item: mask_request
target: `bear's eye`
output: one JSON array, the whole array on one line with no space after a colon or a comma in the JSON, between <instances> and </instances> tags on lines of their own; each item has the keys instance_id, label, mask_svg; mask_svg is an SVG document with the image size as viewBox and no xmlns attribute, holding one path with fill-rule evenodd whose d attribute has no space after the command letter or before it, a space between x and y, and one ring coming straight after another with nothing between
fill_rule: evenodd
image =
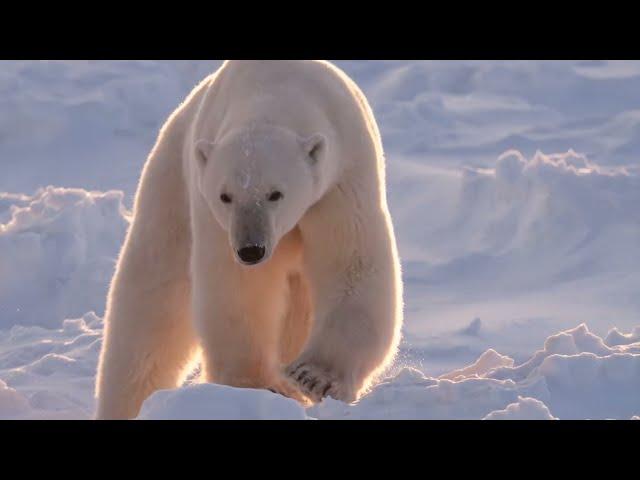
<instances>
[{"instance_id":1,"label":"bear's eye","mask_svg":"<svg viewBox=\"0 0 640 480\"><path fill-rule=\"evenodd\" d=\"M228 204L229 204L232 202L232 198L227 194L223 193L222 195L221 193L220 199L223 203Z\"/></svg>"},{"instance_id":2,"label":"bear's eye","mask_svg":"<svg viewBox=\"0 0 640 480\"><path fill-rule=\"evenodd\" d=\"M268 196L268 200L272 202L275 202L280 200L283 198L283 194L279 191L274 191Z\"/></svg>"}]
</instances>

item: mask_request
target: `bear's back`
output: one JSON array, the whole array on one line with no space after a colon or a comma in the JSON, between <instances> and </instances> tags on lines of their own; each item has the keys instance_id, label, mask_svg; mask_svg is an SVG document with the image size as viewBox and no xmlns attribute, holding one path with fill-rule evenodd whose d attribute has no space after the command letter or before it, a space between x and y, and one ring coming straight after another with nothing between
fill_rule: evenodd
<instances>
[{"instance_id":1,"label":"bear's back","mask_svg":"<svg viewBox=\"0 0 640 480\"><path fill-rule=\"evenodd\" d=\"M230 60L225 62L221 68L221 77L227 77L229 81L240 86L247 82L253 85L261 85L265 88L298 89L302 86L308 93L317 90L324 90L324 96L328 97L334 94L345 93L349 91L342 77L347 75L342 74L338 69L327 62L316 60Z\"/></svg>"},{"instance_id":2,"label":"bear's back","mask_svg":"<svg viewBox=\"0 0 640 480\"><path fill-rule=\"evenodd\" d=\"M224 63L219 72L218 81L221 94L217 97L225 104L224 110L228 115L226 119L229 124L243 123L250 116L293 128L303 137L319 132L334 138L342 145L347 143L353 146L353 139L367 138L371 133L377 142L379 138L376 124L365 97L353 81L343 72L328 62L319 60L229 60Z\"/></svg>"}]
</instances>

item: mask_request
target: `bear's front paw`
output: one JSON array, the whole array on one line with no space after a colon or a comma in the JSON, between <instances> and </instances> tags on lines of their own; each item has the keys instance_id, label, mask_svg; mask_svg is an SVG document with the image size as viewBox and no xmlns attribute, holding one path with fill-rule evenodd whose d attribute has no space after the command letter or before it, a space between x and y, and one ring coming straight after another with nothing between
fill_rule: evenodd
<instances>
[{"instance_id":1,"label":"bear's front paw","mask_svg":"<svg viewBox=\"0 0 640 480\"><path fill-rule=\"evenodd\" d=\"M315 403L322 401L327 396L349 403L355 400L352 389L348 387L342 379L328 368L324 368L311 362L303 362L295 362L285 369L285 373L289 380L295 383L301 391Z\"/></svg>"},{"instance_id":2,"label":"bear's front paw","mask_svg":"<svg viewBox=\"0 0 640 480\"><path fill-rule=\"evenodd\" d=\"M311 400L302 393L297 387L294 383L285 378L281 378L271 383L271 384L267 389L272 392L295 400L302 404L304 407L308 407L312 404Z\"/></svg>"}]
</instances>

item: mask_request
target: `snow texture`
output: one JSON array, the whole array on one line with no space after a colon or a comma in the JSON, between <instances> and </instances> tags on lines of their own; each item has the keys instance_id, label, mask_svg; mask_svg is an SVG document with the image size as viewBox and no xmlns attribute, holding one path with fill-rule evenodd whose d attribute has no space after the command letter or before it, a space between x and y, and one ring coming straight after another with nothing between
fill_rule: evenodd
<instances>
[{"instance_id":1,"label":"snow texture","mask_svg":"<svg viewBox=\"0 0 640 480\"><path fill-rule=\"evenodd\" d=\"M304 410L297 401L278 395L266 390L243 389L211 384L198 384L189 386L173 391L158 391L148 398L138 418L156 420L195 420L199 419L210 420L240 419L245 420L303 420L307 418Z\"/></svg>"}]
</instances>

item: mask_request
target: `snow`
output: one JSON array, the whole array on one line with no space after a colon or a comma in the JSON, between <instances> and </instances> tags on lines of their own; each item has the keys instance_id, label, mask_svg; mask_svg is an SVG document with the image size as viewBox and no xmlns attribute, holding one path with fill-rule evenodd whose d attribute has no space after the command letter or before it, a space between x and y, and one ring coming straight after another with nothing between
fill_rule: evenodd
<instances>
[{"instance_id":1,"label":"snow","mask_svg":"<svg viewBox=\"0 0 640 480\"><path fill-rule=\"evenodd\" d=\"M496 410L487 415L483 420L557 420L557 418L552 416L547 406L539 400L532 398L519 397L517 402L509 405L503 410Z\"/></svg>"},{"instance_id":2,"label":"snow","mask_svg":"<svg viewBox=\"0 0 640 480\"><path fill-rule=\"evenodd\" d=\"M556 417L567 419L585 418L594 419L610 418L627 419L636 414L640 407L637 393L640 388L640 343L609 348L601 338L588 331L585 325L548 337L543 348L521 365L514 366L514 360L489 349L472 365L435 378L427 376L415 368L406 367L396 375L378 384L355 405L347 405L331 399L311 408L310 415L319 418L367 419L439 419L526 418L539 419L543 412L550 412Z\"/></svg>"},{"instance_id":3,"label":"snow","mask_svg":"<svg viewBox=\"0 0 640 480\"><path fill-rule=\"evenodd\" d=\"M388 61L336 61L364 88L379 122L387 156L390 206L397 232L405 282L405 324L400 355L394 367L358 404L346 405L330 399L306 411L290 401L269 392L201 384L156 393L145 405L141 418L532 418L632 418L640 415L640 228L637 212L640 196L640 109L640 62ZM4 61L0 63L0 399L0 418L91 418L94 409L93 386L102 332L105 295L129 221L129 211L142 165L166 116L201 78L219 65L220 61Z\"/></svg>"},{"instance_id":4,"label":"snow","mask_svg":"<svg viewBox=\"0 0 640 480\"><path fill-rule=\"evenodd\" d=\"M10 418L22 414L30 409L28 400L20 393L14 389L9 387L2 381L0 381L0 412L2 412L2 416Z\"/></svg>"},{"instance_id":5,"label":"snow","mask_svg":"<svg viewBox=\"0 0 640 480\"><path fill-rule=\"evenodd\" d=\"M634 328L632 332L628 334L624 334L614 327L607 335L604 341L608 346L628 345L633 343L640 342L640 327Z\"/></svg>"},{"instance_id":6,"label":"snow","mask_svg":"<svg viewBox=\"0 0 640 480\"><path fill-rule=\"evenodd\" d=\"M128 225L122 191L90 192L85 190L47 187L39 190L32 196L21 196L18 203L5 207L6 220L0 224L0 328L18 325L56 326L63 319L81 315L90 310L101 311L108 284L113 274L116 258Z\"/></svg>"},{"instance_id":7,"label":"snow","mask_svg":"<svg viewBox=\"0 0 640 480\"><path fill-rule=\"evenodd\" d=\"M307 418L301 405L296 401L271 392L267 390L242 389L212 384L198 384L189 386L173 391L158 391L148 398L138 418L142 420L220 420L231 419L254 420L303 420Z\"/></svg>"},{"instance_id":8,"label":"snow","mask_svg":"<svg viewBox=\"0 0 640 480\"><path fill-rule=\"evenodd\" d=\"M2 383L0 386L0 418L56 418L87 419L92 417L94 408L93 392L97 362L102 340L102 319L91 312L80 318L64 320L59 328L49 329L43 327L15 325L8 330L0 331L0 378L20 394L22 408L18 411L4 408ZM15 397L15 393L8 392Z\"/></svg>"},{"instance_id":9,"label":"snow","mask_svg":"<svg viewBox=\"0 0 640 480\"><path fill-rule=\"evenodd\" d=\"M442 375L438 378L443 379L454 380L472 377L479 377L498 367L513 367L514 360L508 356L504 356L492 349L489 349L479 357L477 361L471 365Z\"/></svg>"},{"instance_id":10,"label":"snow","mask_svg":"<svg viewBox=\"0 0 640 480\"><path fill-rule=\"evenodd\" d=\"M378 383L358 402L352 405L329 399L305 411L296 402L265 390L243 389L193 382L183 388L156 392L145 403L139 419L494 419L501 418L536 419L551 418L628 419L640 414L637 392L640 387L640 342L610 347L582 325L550 337L542 348L520 365L514 365L514 360L490 349L470 365L437 377L429 376L418 368L406 366ZM90 418L94 409L93 384L101 340L102 321L90 312L82 318L65 321L61 329L15 326L0 336L0 376L6 383L0 383L0 418Z\"/></svg>"}]
</instances>

